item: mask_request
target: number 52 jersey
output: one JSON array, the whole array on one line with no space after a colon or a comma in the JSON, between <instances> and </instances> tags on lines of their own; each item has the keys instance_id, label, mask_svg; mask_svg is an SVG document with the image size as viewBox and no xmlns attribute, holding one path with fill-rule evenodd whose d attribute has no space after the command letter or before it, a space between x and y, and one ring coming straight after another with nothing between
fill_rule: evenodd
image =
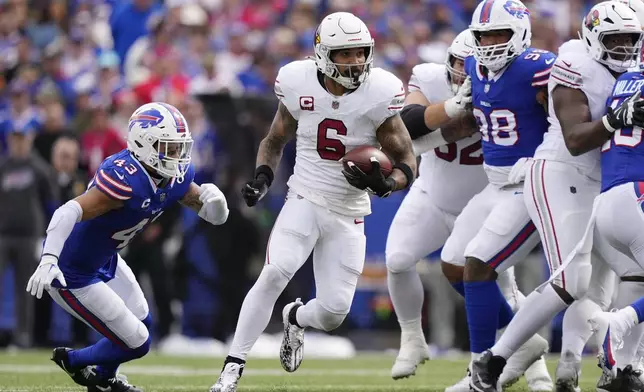
<instances>
[{"instance_id":1,"label":"number 52 jersey","mask_svg":"<svg viewBox=\"0 0 644 392\"><path fill-rule=\"evenodd\" d=\"M59 258L59 266L65 277L67 288L79 288L101 281L108 281L114 277L117 263L117 253L127 246L129 242L149 224L157 219L167 207L182 199L187 192L194 177L194 169L191 165L182 182L173 179L163 187L159 187L139 162L131 154L127 149L104 159L87 189L96 188L111 198L123 202L124 206L93 219L78 222L66 242Z\"/></svg>"},{"instance_id":2,"label":"number 52 jersey","mask_svg":"<svg viewBox=\"0 0 644 392\"><path fill-rule=\"evenodd\" d=\"M319 78L316 63L312 60L303 60L290 63L281 68L275 83L275 94L298 123L296 135L296 161L293 174L288 182L290 190L312 202L343 215L361 217L371 213L370 200L367 193L350 185L343 176L341 159L347 152L361 145L378 146L376 131L385 120L399 112L402 108L405 96L403 84L396 76L380 68L372 68L370 75L358 89L339 97L332 95L323 87Z\"/></svg>"}]
</instances>

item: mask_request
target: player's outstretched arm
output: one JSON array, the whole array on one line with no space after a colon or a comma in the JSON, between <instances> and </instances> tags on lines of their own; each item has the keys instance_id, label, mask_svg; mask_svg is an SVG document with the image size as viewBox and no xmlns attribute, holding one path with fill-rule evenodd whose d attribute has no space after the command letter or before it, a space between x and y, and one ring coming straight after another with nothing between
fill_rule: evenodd
<instances>
[{"instance_id":1,"label":"player's outstretched arm","mask_svg":"<svg viewBox=\"0 0 644 392\"><path fill-rule=\"evenodd\" d=\"M390 176L395 182L393 191L404 189L412 183L416 176L417 167L416 158L413 151L411 138L400 115L398 114L390 117L381 124L376 133L377 139L382 147L383 151L393 159L394 163L394 169Z\"/></svg>"},{"instance_id":2,"label":"player's outstretched arm","mask_svg":"<svg viewBox=\"0 0 644 392\"><path fill-rule=\"evenodd\" d=\"M67 286L64 277L58 266L58 259L66 241L71 233L76 223L94 218L104 214L108 211L123 207L123 202L111 198L93 186L88 191L58 208L54 213L47 229L47 236L44 244L40 264L28 282L26 290L38 298L42 297L43 291L48 290L54 280L58 280L62 285Z\"/></svg>"},{"instance_id":3,"label":"player's outstretched arm","mask_svg":"<svg viewBox=\"0 0 644 392\"><path fill-rule=\"evenodd\" d=\"M569 151L573 156L577 156L601 146L604 142L612 137L612 132L608 130L601 119L595 121L591 121L591 114L587 97L584 92L578 89L562 86L557 86L552 93L553 103L555 113L561 125L562 131L566 145Z\"/></svg>"},{"instance_id":4,"label":"player's outstretched arm","mask_svg":"<svg viewBox=\"0 0 644 392\"><path fill-rule=\"evenodd\" d=\"M201 218L214 225L219 225L225 223L228 217L229 213L225 196L217 186L211 183L203 184L200 186L193 182L184 196L180 201L182 205L189 208L198 213Z\"/></svg>"},{"instance_id":5,"label":"player's outstretched arm","mask_svg":"<svg viewBox=\"0 0 644 392\"><path fill-rule=\"evenodd\" d=\"M295 137L297 129L297 121L291 114L285 105L280 101L277 112L274 118L268 133L260 143L257 155L256 164L256 168L253 180L246 183L242 189L242 195L249 207L255 205L265 195L273 180L274 176L274 172L277 168L282 155L283 149L286 144Z\"/></svg>"}]
</instances>

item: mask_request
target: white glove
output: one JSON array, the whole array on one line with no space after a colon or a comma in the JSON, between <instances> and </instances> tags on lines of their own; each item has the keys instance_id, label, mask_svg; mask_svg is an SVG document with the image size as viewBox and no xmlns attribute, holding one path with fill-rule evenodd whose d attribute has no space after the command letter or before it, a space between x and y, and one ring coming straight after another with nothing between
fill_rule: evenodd
<instances>
[{"instance_id":1,"label":"white glove","mask_svg":"<svg viewBox=\"0 0 644 392\"><path fill-rule=\"evenodd\" d=\"M508 184L518 184L524 181L527 172L533 160L533 159L528 157L524 157L519 159L513 166L508 176Z\"/></svg>"},{"instance_id":2,"label":"white glove","mask_svg":"<svg viewBox=\"0 0 644 392\"><path fill-rule=\"evenodd\" d=\"M58 280L63 287L66 287L66 282L62 272L57 265L58 261L57 258L51 255L43 255L41 261L38 267L27 283L26 291L40 299L42 296L44 290L49 290L53 281Z\"/></svg>"},{"instance_id":3,"label":"white glove","mask_svg":"<svg viewBox=\"0 0 644 392\"><path fill-rule=\"evenodd\" d=\"M447 115L451 118L457 117L465 112L466 106L472 102L471 81L470 77L468 76L460 87L455 96L444 102L444 107Z\"/></svg>"},{"instance_id":4,"label":"white glove","mask_svg":"<svg viewBox=\"0 0 644 392\"><path fill-rule=\"evenodd\" d=\"M201 192L199 199L203 204L198 214L201 218L214 225L220 225L226 222L229 214L226 198L219 188L213 184L209 183L200 185Z\"/></svg>"}]
</instances>

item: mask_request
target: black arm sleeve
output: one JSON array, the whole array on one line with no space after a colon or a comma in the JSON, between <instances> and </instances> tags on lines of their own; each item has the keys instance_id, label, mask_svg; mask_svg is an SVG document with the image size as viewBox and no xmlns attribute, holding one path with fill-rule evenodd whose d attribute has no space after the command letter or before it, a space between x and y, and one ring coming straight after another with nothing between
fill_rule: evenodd
<instances>
[{"instance_id":1,"label":"black arm sleeve","mask_svg":"<svg viewBox=\"0 0 644 392\"><path fill-rule=\"evenodd\" d=\"M412 140L419 138L435 130L430 129L425 125L424 114L426 106L415 104L405 105L400 114L403 121L410 134Z\"/></svg>"}]
</instances>

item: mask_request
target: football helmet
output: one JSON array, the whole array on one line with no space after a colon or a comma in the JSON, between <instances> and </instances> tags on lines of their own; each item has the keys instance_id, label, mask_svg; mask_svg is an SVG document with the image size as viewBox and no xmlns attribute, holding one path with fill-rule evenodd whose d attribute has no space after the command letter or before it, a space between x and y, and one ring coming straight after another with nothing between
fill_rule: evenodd
<instances>
[{"instance_id":1,"label":"football helmet","mask_svg":"<svg viewBox=\"0 0 644 392\"><path fill-rule=\"evenodd\" d=\"M191 155L193 140L184 116L174 106L160 102L146 104L138 108L129 119L129 128L127 143L128 150L141 162L155 170L160 175L167 178L176 178L182 181L191 161Z\"/></svg>"},{"instance_id":2,"label":"football helmet","mask_svg":"<svg viewBox=\"0 0 644 392\"><path fill-rule=\"evenodd\" d=\"M458 59L464 61L472 52L474 44L472 34L468 28L457 35L451 44L447 51L447 56L445 64L446 66L446 76L449 83L454 94L459 90L460 83L454 83L454 79L460 79L462 84L462 82L467 76L464 71L457 70L453 68L453 60Z\"/></svg>"},{"instance_id":3,"label":"football helmet","mask_svg":"<svg viewBox=\"0 0 644 392\"><path fill-rule=\"evenodd\" d=\"M642 27L635 12L630 7L619 1L607 1L595 5L589 12L582 22L581 31L581 38L592 58L615 72L622 73L638 64L642 45ZM608 49L605 44L605 40L611 36L619 34L631 34L633 45L629 46L618 46Z\"/></svg>"},{"instance_id":4,"label":"football helmet","mask_svg":"<svg viewBox=\"0 0 644 392\"><path fill-rule=\"evenodd\" d=\"M483 0L477 7L472 17L472 22L469 28L474 38L474 55L479 64L494 72L499 71L531 45L531 32L530 13L526 6L519 0ZM481 32L509 30L513 33L507 42L500 44L481 46Z\"/></svg>"},{"instance_id":5,"label":"football helmet","mask_svg":"<svg viewBox=\"0 0 644 392\"><path fill-rule=\"evenodd\" d=\"M617 0L617 1L626 5L630 8L635 12L636 16L643 28L644 30L644 4L643 0Z\"/></svg>"},{"instance_id":6,"label":"football helmet","mask_svg":"<svg viewBox=\"0 0 644 392\"><path fill-rule=\"evenodd\" d=\"M374 42L368 29L364 22L354 15L347 12L336 12L325 17L316 30L314 44L315 60L318 70L325 75L348 89L356 89L368 76L373 62ZM345 76L339 72L338 65L343 65L334 63L331 58L331 54L334 50L364 47L366 60L361 64L350 64L354 66L363 66L362 73L355 75Z\"/></svg>"}]
</instances>

